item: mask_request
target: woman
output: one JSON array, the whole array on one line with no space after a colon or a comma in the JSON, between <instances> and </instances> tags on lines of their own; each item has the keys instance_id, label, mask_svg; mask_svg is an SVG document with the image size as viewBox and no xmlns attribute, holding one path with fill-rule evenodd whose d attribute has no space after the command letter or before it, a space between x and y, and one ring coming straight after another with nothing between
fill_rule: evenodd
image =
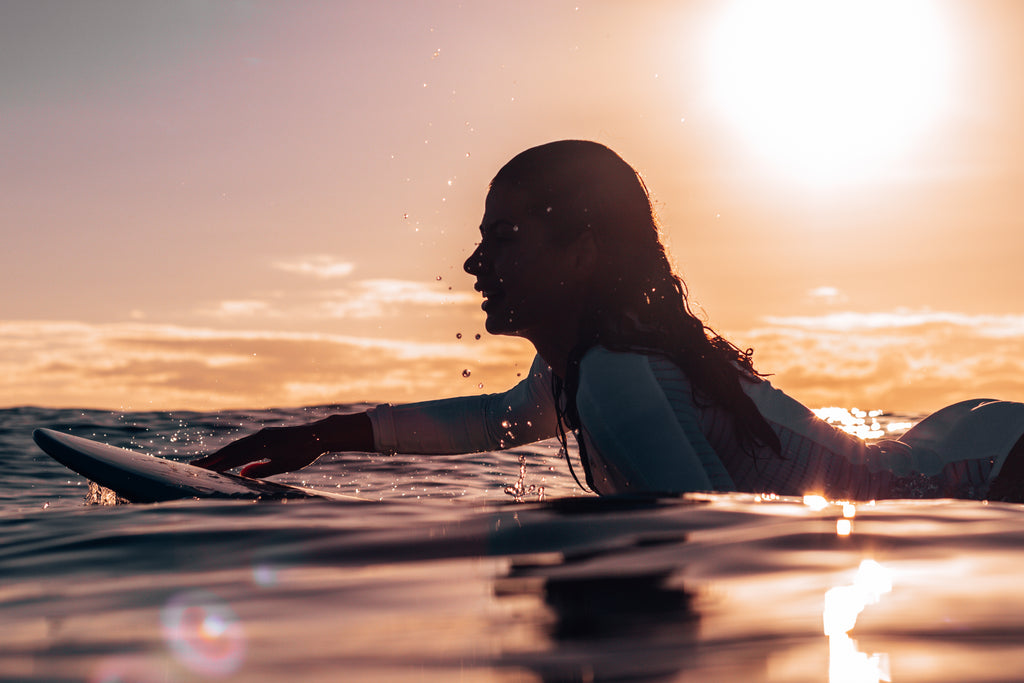
<instances>
[{"instance_id":1,"label":"woman","mask_svg":"<svg viewBox=\"0 0 1024 683\"><path fill-rule=\"evenodd\" d=\"M304 467L326 452L353 451L447 454L494 450L557 436L565 443L567 430L575 432L587 487L600 494L648 494L714 491L773 492L784 496L817 493L844 499L939 496L984 497L1024 428L1024 404L977 401L956 405L921 423L901 441L868 445L817 418L809 409L774 388L752 367L752 350L742 351L699 321L689 309L685 287L668 260L646 188L636 171L610 149L589 141L560 141L529 149L508 162L492 180L481 226L481 242L464 264L482 294L488 332L529 339L538 353L527 378L505 393L376 408L361 414L333 416L310 425L262 430L193 463L219 471L245 465L244 476L265 476ZM971 439L978 432L990 436L986 443Z\"/></svg>"}]
</instances>

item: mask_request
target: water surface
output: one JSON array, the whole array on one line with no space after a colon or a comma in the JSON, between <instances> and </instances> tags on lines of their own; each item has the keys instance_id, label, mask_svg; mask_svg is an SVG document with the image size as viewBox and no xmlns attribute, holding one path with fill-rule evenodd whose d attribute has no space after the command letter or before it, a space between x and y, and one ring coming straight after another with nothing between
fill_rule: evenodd
<instances>
[{"instance_id":1,"label":"water surface","mask_svg":"<svg viewBox=\"0 0 1024 683\"><path fill-rule=\"evenodd\" d=\"M579 492L550 442L504 453L441 458L354 454L330 457L281 479L358 495L366 502L303 501L273 502L190 500L148 505L86 505L87 483L40 452L30 441L33 427L50 427L183 460L263 425L315 419L330 408L222 413L112 413L24 408L0 411L0 668L0 681L728 681L1017 681L1024 670L1023 507L964 501L886 501L852 506L826 501L729 495L650 500L601 500ZM880 416L880 421L903 422L907 416ZM505 492L518 486L522 503ZM520 456L525 456L525 478L520 482Z\"/></svg>"}]
</instances>

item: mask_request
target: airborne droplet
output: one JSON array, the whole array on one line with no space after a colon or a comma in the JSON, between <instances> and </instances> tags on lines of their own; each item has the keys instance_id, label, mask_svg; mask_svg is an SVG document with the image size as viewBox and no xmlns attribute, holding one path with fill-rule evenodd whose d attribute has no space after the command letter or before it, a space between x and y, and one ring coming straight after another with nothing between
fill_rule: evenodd
<instances>
[{"instance_id":1,"label":"airborne droplet","mask_svg":"<svg viewBox=\"0 0 1024 683\"><path fill-rule=\"evenodd\" d=\"M466 378L470 377L471 373L469 369L465 369L462 371L462 375L465 379Z\"/></svg>"}]
</instances>

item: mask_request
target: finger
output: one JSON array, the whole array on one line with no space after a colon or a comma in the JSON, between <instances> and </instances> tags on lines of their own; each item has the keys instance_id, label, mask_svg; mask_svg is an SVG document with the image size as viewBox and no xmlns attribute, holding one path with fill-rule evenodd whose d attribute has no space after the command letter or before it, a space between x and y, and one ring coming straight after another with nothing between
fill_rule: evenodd
<instances>
[{"instance_id":1,"label":"finger","mask_svg":"<svg viewBox=\"0 0 1024 683\"><path fill-rule=\"evenodd\" d=\"M222 472L230 470L244 463L236 463L227 455L218 452L190 461L189 464L216 472Z\"/></svg>"},{"instance_id":2,"label":"finger","mask_svg":"<svg viewBox=\"0 0 1024 683\"><path fill-rule=\"evenodd\" d=\"M254 463L247 466L240 472L240 476L251 478L262 478L287 471L287 469L270 461L265 461Z\"/></svg>"},{"instance_id":3,"label":"finger","mask_svg":"<svg viewBox=\"0 0 1024 683\"><path fill-rule=\"evenodd\" d=\"M227 471L259 459L259 455L255 457L249 449L235 447L237 442L228 445L218 451L190 462L190 464L219 472Z\"/></svg>"},{"instance_id":4,"label":"finger","mask_svg":"<svg viewBox=\"0 0 1024 683\"><path fill-rule=\"evenodd\" d=\"M209 469L214 469L218 461L217 454L214 453L191 460L188 464L199 467Z\"/></svg>"}]
</instances>

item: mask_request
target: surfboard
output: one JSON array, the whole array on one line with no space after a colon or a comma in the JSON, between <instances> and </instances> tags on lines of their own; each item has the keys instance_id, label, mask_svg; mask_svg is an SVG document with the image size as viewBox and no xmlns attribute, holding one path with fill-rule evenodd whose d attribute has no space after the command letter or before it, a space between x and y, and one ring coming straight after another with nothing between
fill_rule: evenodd
<instances>
[{"instance_id":1,"label":"surfboard","mask_svg":"<svg viewBox=\"0 0 1024 683\"><path fill-rule=\"evenodd\" d=\"M358 497L327 491L215 472L187 464L135 451L48 429L36 429L33 434L34 441L43 451L68 468L131 502L148 503L190 498L227 498L250 499L320 498L351 501L365 501Z\"/></svg>"}]
</instances>

